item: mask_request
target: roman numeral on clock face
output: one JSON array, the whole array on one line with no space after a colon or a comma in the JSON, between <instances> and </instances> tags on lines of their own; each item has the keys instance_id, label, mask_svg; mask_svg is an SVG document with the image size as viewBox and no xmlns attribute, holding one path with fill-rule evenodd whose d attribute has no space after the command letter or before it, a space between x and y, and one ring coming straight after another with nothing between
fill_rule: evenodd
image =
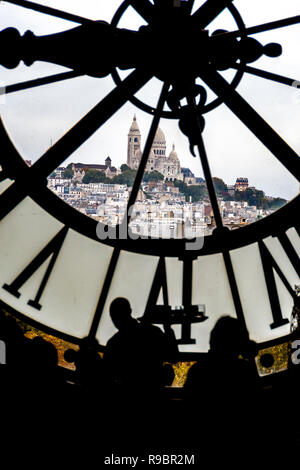
<instances>
[{"instance_id":1,"label":"roman numeral on clock face","mask_svg":"<svg viewBox=\"0 0 300 470\"><path fill-rule=\"evenodd\" d=\"M163 301L165 309L166 321L167 324L167 314L171 312L171 306L169 304L169 300L167 279L166 264L165 260L162 256L159 261L150 291L145 311L144 318L150 318L151 323L151 314L156 311L157 303L160 293L162 290ZM192 292L193 270L193 258L190 257L180 260L183 261L182 270L182 307L185 311L190 313L198 307L192 305ZM191 331L192 319L189 319L189 314L185 313L186 317L185 321L182 319L181 332L181 337L178 342L181 344L195 344L196 340L191 338ZM160 321L163 322L163 317Z\"/></svg>"},{"instance_id":2,"label":"roman numeral on clock face","mask_svg":"<svg viewBox=\"0 0 300 470\"><path fill-rule=\"evenodd\" d=\"M146 316L151 313L152 309L156 306L157 302L161 289L163 294L163 301L165 306L169 306L169 299L168 294L167 279L165 259L162 257L159 261L157 267L149 295L147 303L145 310L145 314Z\"/></svg>"},{"instance_id":3,"label":"roman numeral on clock face","mask_svg":"<svg viewBox=\"0 0 300 470\"><path fill-rule=\"evenodd\" d=\"M53 238L40 252L20 273L10 284L4 284L3 288L13 295L18 298L22 295L19 290L41 266L49 257L50 259L48 265L36 294L35 298L28 301L28 305L40 311L42 307L40 300L48 281L58 256L65 239L68 232L68 228L64 227Z\"/></svg>"},{"instance_id":4,"label":"roman numeral on clock face","mask_svg":"<svg viewBox=\"0 0 300 470\"><path fill-rule=\"evenodd\" d=\"M289 323L289 318L284 318L280 302L280 298L276 282L275 273L278 277L291 297L295 300L296 296L294 287L287 278L279 264L274 257L264 241L260 241L258 245L263 268L266 285L273 318L274 322L270 324L270 328L274 329ZM291 266L300 278L300 264L299 257L295 248L286 233L282 233L278 237L280 244L288 258Z\"/></svg>"}]
</instances>

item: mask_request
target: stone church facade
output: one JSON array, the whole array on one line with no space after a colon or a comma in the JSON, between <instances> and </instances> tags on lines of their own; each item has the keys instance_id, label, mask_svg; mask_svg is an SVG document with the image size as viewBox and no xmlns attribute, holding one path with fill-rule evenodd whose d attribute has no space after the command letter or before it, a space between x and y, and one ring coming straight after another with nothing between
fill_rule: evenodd
<instances>
[{"instance_id":1,"label":"stone church facade","mask_svg":"<svg viewBox=\"0 0 300 470\"><path fill-rule=\"evenodd\" d=\"M106 177L111 178L116 175L120 174L120 172L116 167L112 166L112 161L110 157L108 156L105 161L105 165L99 164L77 163L73 163L72 165L72 169L74 172L74 179L81 182L86 172L86 170L96 170L105 173Z\"/></svg>"},{"instance_id":2,"label":"stone church facade","mask_svg":"<svg viewBox=\"0 0 300 470\"><path fill-rule=\"evenodd\" d=\"M147 163L146 168L147 173L155 170L161 173L166 181L183 180L183 175L181 171L180 162L175 149L175 145L173 144L172 150L168 156L166 154L166 139L162 130L158 127ZM141 135L135 114L128 134L127 165L133 169L138 169L142 155L141 144Z\"/></svg>"}]
</instances>

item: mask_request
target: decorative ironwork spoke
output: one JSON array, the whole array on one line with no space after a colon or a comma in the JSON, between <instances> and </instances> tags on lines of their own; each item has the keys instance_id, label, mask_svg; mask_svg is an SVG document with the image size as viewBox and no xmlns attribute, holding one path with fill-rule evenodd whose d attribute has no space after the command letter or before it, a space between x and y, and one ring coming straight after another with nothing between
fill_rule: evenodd
<instances>
[{"instance_id":1,"label":"decorative ironwork spoke","mask_svg":"<svg viewBox=\"0 0 300 470\"><path fill-rule=\"evenodd\" d=\"M69 21L75 22L81 24L95 24L94 20L89 19L76 15L66 12L50 7L41 5L37 3L25 0L5 0L5 2L13 4L36 11L42 13L46 14Z\"/></svg>"},{"instance_id":2,"label":"decorative ironwork spoke","mask_svg":"<svg viewBox=\"0 0 300 470\"><path fill-rule=\"evenodd\" d=\"M54 145L30 168L35 173L37 177L42 176L46 177L53 171L68 157L76 150L120 108L127 102L129 98L133 95L153 77L145 72L134 71L123 81L121 85L117 87L102 100L90 111Z\"/></svg>"},{"instance_id":3,"label":"decorative ironwork spoke","mask_svg":"<svg viewBox=\"0 0 300 470\"><path fill-rule=\"evenodd\" d=\"M283 76L270 72L260 69L249 66L246 66L242 67L238 65L234 65L231 67L238 70L241 69L247 73L260 77L276 82L286 85L295 87L295 83L299 83L297 80Z\"/></svg>"},{"instance_id":4,"label":"decorative ironwork spoke","mask_svg":"<svg viewBox=\"0 0 300 470\"><path fill-rule=\"evenodd\" d=\"M223 223L219 207L215 190L212 178L209 164L203 139L202 137L203 127L201 124L199 117L199 112L196 105L194 96L192 93L188 93L187 100L188 104L192 110L193 114L193 118L196 123L196 128L198 128L197 139L197 146L205 180L211 204L215 219L216 225L218 229L222 229Z\"/></svg>"},{"instance_id":5,"label":"decorative ironwork spoke","mask_svg":"<svg viewBox=\"0 0 300 470\"><path fill-rule=\"evenodd\" d=\"M115 248L111 257L109 266L106 275L100 295L94 316L89 333L88 335L89 339L95 339L99 325L107 298L111 284L120 255L120 248Z\"/></svg>"},{"instance_id":6,"label":"decorative ironwork spoke","mask_svg":"<svg viewBox=\"0 0 300 470\"><path fill-rule=\"evenodd\" d=\"M208 192L215 219L216 227L219 232L219 236L223 234L223 231L229 229L224 228L216 193L213 182L202 134L203 128L201 125L194 98L190 95L188 98L188 102L192 109L199 129L199 133L197 146ZM244 315L237 284L230 255L228 249L223 249L222 252L227 275L236 312L237 317L241 324L243 331L247 332L247 329Z\"/></svg>"},{"instance_id":7,"label":"decorative ironwork spoke","mask_svg":"<svg viewBox=\"0 0 300 470\"><path fill-rule=\"evenodd\" d=\"M73 71L67 71L69 72L64 72L57 74L39 78L14 84L8 85L4 87L3 94L8 94L27 89L34 88L44 85L50 84L61 81L84 75L82 73Z\"/></svg>"},{"instance_id":8,"label":"decorative ironwork spoke","mask_svg":"<svg viewBox=\"0 0 300 470\"><path fill-rule=\"evenodd\" d=\"M48 62L99 78L109 75L116 66L125 69L136 68L138 64L146 67L147 61L140 58L140 52L148 43L144 44L141 35L137 32L116 28L103 21L94 23L95 26L89 27L81 25L66 31L37 37L32 31L26 31L23 36L16 28L6 28L0 32L0 43L9 44L9 48L2 48L0 52L0 64L9 69L17 67L22 60L26 66L30 66L37 61ZM109 47L101 48L96 59L94 44L105 44L109 44ZM131 49L139 46L140 49L136 50L138 57L133 59Z\"/></svg>"},{"instance_id":9,"label":"decorative ironwork spoke","mask_svg":"<svg viewBox=\"0 0 300 470\"><path fill-rule=\"evenodd\" d=\"M142 180L148 159L153 143L158 127L161 116L162 111L167 98L167 94L170 86L168 83L165 83L162 89L161 93L152 123L149 132L139 166L128 202L125 217L123 221L126 221L128 227L131 219L131 211L130 209L134 206Z\"/></svg>"},{"instance_id":10,"label":"decorative ironwork spoke","mask_svg":"<svg viewBox=\"0 0 300 470\"><path fill-rule=\"evenodd\" d=\"M147 0L130 0L130 4L143 19L148 23L150 23L152 19L153 21L154 11L154 6Z\"/></svg>"},{"instance_id":11,"label":"decorative ironwork spoke","mask_svg":"<svg viewBox=\"0 0 300 470\"><path fill-rule=\"evenodd\" d=\"M232 32L224 33L227 37L240 37L241 35L248 34L246 35L254 34L267 31L284 27L289 26L300 23L300 15L295 16L287 18L255 26L246 28L244 31L237 30Z\"/></svg>"},{"instance_id":12,"label":"decorative ironwork spoke","mask_svg":"<svg viewBox=\"0 0 300 470\"><path fill-rule=\"evenodd\" d=\"M229 283L234 304L237 317L240 322L242 330L247 334L248 330L246 325L245 318L241 301L238 288L230 254L228 250L223 250L223 258Z\"/></svg>"},{"instance_id":13,"label":"decorative ironwork spoke","mask_svg":"<svg viewBox=\"0 0 300 470\"><path fill-rule=\"evenodd\" d=\"M208 160L204 143L201 132L199 130L199 141L198 145L197 145L204 176L209 196L216 223L216 227L220 230L223 226L223 223L221 215L213 182L210 169Z\"/></svg>"},{"instance_id":14,"label":"decorative ironwork spoke","mask_svg":"<svg viewBox=\"0 0 300 470\"><path fill-rule=\"evenodd\" d=\"M250 130L273 154L286 168L295 178L300 179L300 159L298 155L270 126L226 81L221 75L212 68L207 66L207 70L201 70L199 75L206 84L220 97L227 106Z\"/></svg>"},{"instance_id":15,"label":"decorative ironwork spoke","mask_svg":"<svg viewBox=\"0 0 300 470\"><path fill-rule=\"evenodd\" d=\"M226 7L232 3L233 0L207 0L192 16L197 22L200 28L205 29Z\"/></svg>"}]
</instances>

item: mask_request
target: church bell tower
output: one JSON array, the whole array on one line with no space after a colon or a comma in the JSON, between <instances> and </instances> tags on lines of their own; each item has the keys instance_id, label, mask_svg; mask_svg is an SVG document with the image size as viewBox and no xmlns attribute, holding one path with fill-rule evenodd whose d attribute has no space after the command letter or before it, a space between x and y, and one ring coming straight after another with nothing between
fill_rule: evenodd
<instances>
[{"instance_id":1,"label":"church bell tower","mask_svg":"<svg viewBox=\"0 0 300 470\"><path fill-rule=\"evenodd\" d=\"M136 116L135 114L129 131L128 138L127 164L130 168L136 168L136 161L135 161L137 157L136 152L141 150L141 134L137 123Z\"/></svg>"}]
</instances>

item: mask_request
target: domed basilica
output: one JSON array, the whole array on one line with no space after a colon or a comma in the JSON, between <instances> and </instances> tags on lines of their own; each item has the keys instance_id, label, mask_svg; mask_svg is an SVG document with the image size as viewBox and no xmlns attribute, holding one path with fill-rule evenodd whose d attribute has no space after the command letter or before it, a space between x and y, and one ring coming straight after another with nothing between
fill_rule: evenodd
<instances>
[{"instance_id":1,"label":"domed basilica","mask_svg":"<svg viewBox=\"0 0 300 470\"><path fill-rule=\"evenodd\" d=\"M179 159L175 150L175 145L173 144L172 150L168 156L166 156L166 139L162 130L158 127L147 163L146 168L147 173L155 170L161 173L166 181L184 180L184 179L181 169ZM141 135L135 114L128 135L128 142L127 165L133 169L138 169L142 155L141 144Z\"/></svg>"}]
</instances>

